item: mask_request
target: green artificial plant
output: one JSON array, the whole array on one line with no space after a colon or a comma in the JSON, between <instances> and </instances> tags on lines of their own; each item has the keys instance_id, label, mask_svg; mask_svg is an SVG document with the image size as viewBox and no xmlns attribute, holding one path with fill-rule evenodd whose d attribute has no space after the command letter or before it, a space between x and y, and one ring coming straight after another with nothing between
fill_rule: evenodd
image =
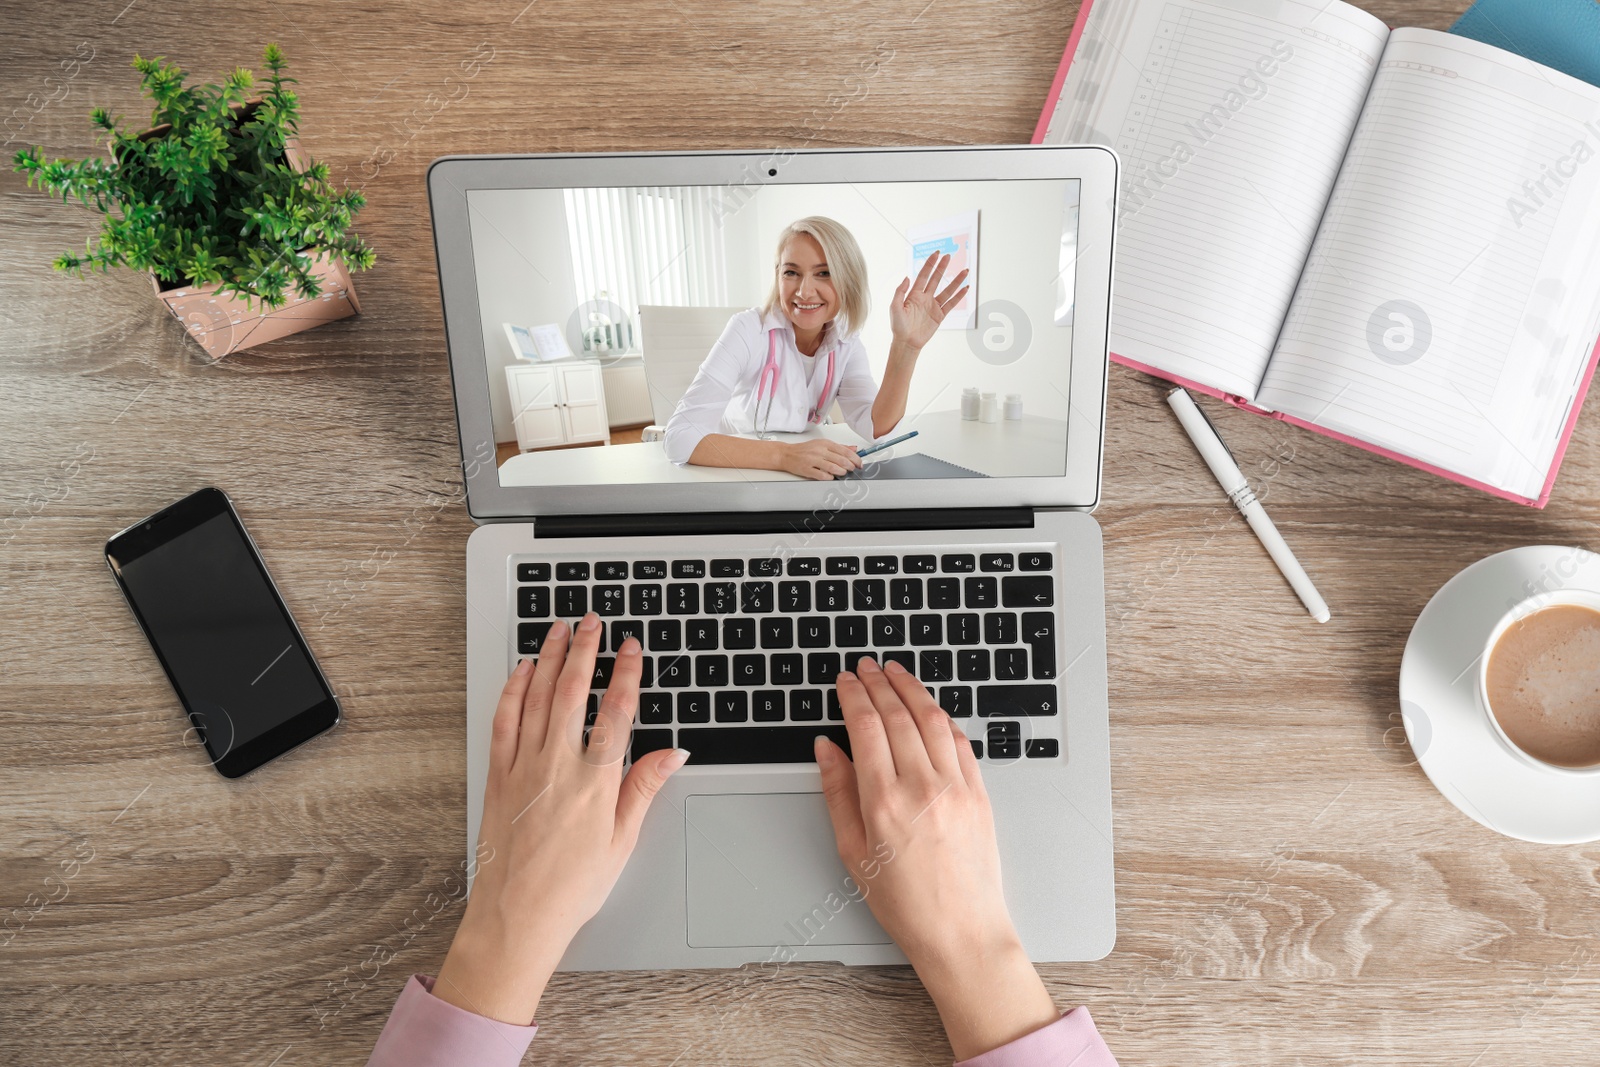
<instances>
[{"instance_id":1,"label":"green artificial plant","mask_svg":"<svg viewBox=\"0 0 1600 1067\"><path fill-rule=\"evenodd\" d=\"M259 99L250 98L255 75L237 67L222 85L185 86L185 71L161 58L133 60L154 108L148 133L128 134L104 108L93 111L91 120L109 135L111 158L45 162L37 146L15 154L15 169L27 175L28 184L68 199L74 197L106 216L98 240L89 240L85 255L63 254L54 261L55 269L77 274L121 265L151 273L167 286L217 284L220 291L275 308L283 305L291 291L311 299L322 291L313 271L317 254L326 252L357 271L371 267L376 254L347 228L366 199L358 190L335 191L323 162L296 171L287 158L286 146L297 133L298 105L280 48L270 43L263 56L270 75Z\"/></svg>"}]
</instances>

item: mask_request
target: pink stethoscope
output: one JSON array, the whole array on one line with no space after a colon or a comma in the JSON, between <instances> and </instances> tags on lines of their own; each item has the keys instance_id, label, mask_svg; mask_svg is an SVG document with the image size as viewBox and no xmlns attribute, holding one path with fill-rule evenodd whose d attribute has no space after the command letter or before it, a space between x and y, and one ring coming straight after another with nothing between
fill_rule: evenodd
<instances>
[{"instance_id":1,"label":"pink stethoscope","mask_svg":"<svg viewBox=\"0 0 1600 1067\"><path fill-rule=\"evenodd\" d=\"M779 376L779 366L776 358L777 340L781 329L771 329L769 333L769 354L760 372L756 395L756 409L759 413L763 389L767 395L767 409L758 434L762 439L769 439L770 416ZM832 389L835 375L835 347L830 346L825 380L817 402L810 410L808 423L821 424L823 409Z\"/></svg>"}]
</instances>

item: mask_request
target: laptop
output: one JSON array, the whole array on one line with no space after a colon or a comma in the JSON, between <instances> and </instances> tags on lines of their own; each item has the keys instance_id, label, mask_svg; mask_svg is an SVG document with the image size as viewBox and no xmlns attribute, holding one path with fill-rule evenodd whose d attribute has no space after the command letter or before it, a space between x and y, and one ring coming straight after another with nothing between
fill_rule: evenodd
<instances>
[{"instance_id":1,"label":"laptop","mask_svg":"<svg viewBox=\"0 0 1600 1067\"><path fill-rule=\"evenodd\" d=\"M509 670L537 652L552 622L598 611L605 629L590 710L627 635L642 641L646 671L629 756L676 745L693 754L655 800L632 858L603 908L570 945L562 969L665 969L816 960L858 965L904 962L839 862L811 750L817 733L848 744L831 680L865 656L904 663L968 734L993 803L1008 906L1034 961L1096 960L1115 939L1102 544L1092 512L1100 497L1117 158L1104 147L1016 147L452 157L433 162L427 177L469 512L478 526L466 544L468 853L478 835L493 710ZM797 476L790 458L884 441L917 431L840 479ZM890 312L897 286L939 266L940 321L908 324Z\"/></svg>"}]
</instances>

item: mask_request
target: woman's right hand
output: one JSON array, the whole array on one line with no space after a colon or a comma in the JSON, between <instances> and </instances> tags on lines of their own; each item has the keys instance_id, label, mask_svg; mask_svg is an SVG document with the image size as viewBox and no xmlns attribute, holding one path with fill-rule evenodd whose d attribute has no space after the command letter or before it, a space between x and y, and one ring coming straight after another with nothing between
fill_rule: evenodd
<instances>
[{"instance_id":1,"label":"woman's right hand","mask_svg":"<svg viewBox=\"0 0 1600 1067\"><path fill-rule=\"evenodd\" d=\"M965 733L909 671L892 661L883 669L864 656L856 673L840 672L835 685L855 760L823 736L816 739L815 752L840 855L875 918L906 955L936 1003L958 1061L995 1049L1055 1021L1060 1015L1022 947L1005 906L993 819L979 766Z\"/></svg>"},{"instance_id":2,"label":"woman's right hand","mask_svg":"<svg viewBox=\"0 0 1600 1067\"><path fill-rule=\"evenodd\" d=\"M832 480L862 467L862 460L858 457L855 446L844 445L825 438L783 444L782 469L799 477L814 480Z\"/></svg>"}]
</instances>

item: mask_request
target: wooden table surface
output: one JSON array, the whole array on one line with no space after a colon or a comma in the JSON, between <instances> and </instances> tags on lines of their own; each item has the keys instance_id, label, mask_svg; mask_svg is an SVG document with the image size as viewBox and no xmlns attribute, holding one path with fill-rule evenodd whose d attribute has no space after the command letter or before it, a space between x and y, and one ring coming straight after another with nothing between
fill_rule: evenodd
<instances>
[{"instance_id":1,"label":"wooden table surface","mask_svg":"<svg viewBox=\"0 0 1600 1067\"><path fill-rule=\"evenodd\" d=\"M362 1062L407 974L438 968L460 911L428 908L463 859L463 546L472 527L460 500L458 451L422 176L442 153L1025 142L1075 17L1075 4L1030 1L825 4L460 0L446 5L85 1L13 11L0 52L0 105L11 141L74 157L96 152L86 112L99 104L141 121L133 54L164 55L213 80L280 41L300 82L306 146L371 198L358 229L378 250L378 267L356 279L364 314L210 365L134 274L68 280L46 266L97 228L92 216L0 177L0 506L0 914L33 915L0 942L0 1061L22 1065L104 1063L313 1064ZM1596 918L1600 846L1540 847L1499 837L1459 813L1429 783L1398 730L1397 672L1407 630L1433 591L1466 564L1529 542L1600 545L1600 411L1583 415L1549 508L1525 509L1278 423L1208 406L1335 612L1328 626L1311 623L1186 442L1152 379L1113 367L1105 503L1119 940L1106 960L1043 969L1061 1005L1088 1004L1122 1064L1595 1064L1600 955ZM206 483L232 492L348 709L343 728L243 781L229 783L207 768L105 568L100 547L108 533ZM530 1063L941 1064L951 1057L930 1002L909 970L812 965L768 975L723 971L561 976L545 998ZM1376 4L1388 23L1446 28L1467 3ZM24 902L74 857L65 897L33 914ZM863 79L860 59L890 57Z\"/></svg>"}]
</instances>

